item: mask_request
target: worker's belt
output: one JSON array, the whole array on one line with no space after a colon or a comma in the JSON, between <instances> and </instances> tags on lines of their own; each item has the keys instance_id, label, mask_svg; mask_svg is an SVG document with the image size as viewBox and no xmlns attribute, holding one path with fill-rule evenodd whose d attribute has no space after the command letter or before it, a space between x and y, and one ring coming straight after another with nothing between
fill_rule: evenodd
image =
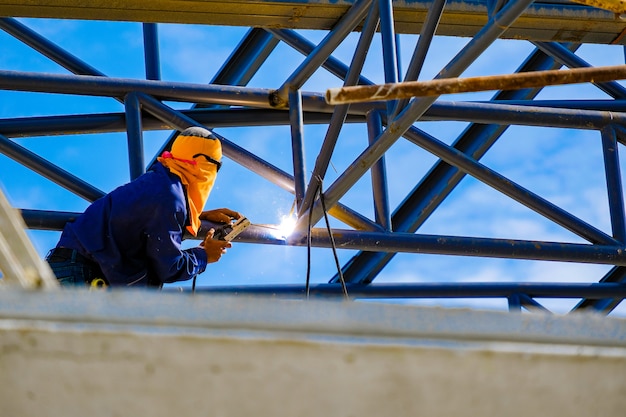
<instances>
[{"instance_id":1,"label":"worker's belt","mask_svg":"<svg viewBox=\"0 0 626 417\"><path fill-rule=\"evenodd\" d=\"M104 277L98 264L92 260L82 255L73 249L58 247L53 249L52 249L46 258L48 262L52 263L57 262L65 262L69 261L79 263L84 265L90 269L94 275L99 275L103 277L95 277L85 283L92 288L104 288L108 287L108 283Z\"/></svg>"},{"instance_id":2,"label":"worker's belt","mask_svg":"<svg viewBox=\"0 0 626 417\"><path fill-rule=\"evenodd\" d=\"M51 262L59 262L64 261L71 260L82 263L89 264L95 264L95 262L77 252L76 250L67 248L57 248L59 247L53 249L47 257L47 260Z\"/></svg>"}]
</instances>

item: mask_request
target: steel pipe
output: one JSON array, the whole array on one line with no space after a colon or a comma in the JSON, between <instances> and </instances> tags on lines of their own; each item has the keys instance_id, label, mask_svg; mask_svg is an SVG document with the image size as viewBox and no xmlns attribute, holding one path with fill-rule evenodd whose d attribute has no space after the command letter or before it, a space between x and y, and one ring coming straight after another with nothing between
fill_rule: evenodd
<instances>
[{"instance_id":1,"label":"steel pipe","mask_svg":"<svg viewBox=\"0 0 626 417\"><path fill-rule=\"evenodd\" d=\"M610 215L613 237L620 242L626 242L626 220L624 206L624 197L619 159L618 144L615 130L609 126L601 131L607 189Z\"/></svg>"},{"instance_id":2,"label":"steel pipe","mask_svg":"<svg viewBox=\"0 0 626 417\"><path fill-rule=\"evenodd\" d=\"M392 231L391 214L389 206L389 201L387 183L385 156L382 156L371 169L372 190L376 223L381 225L384 230L388 231ZM382 117L379 111L372 111L367 115L368 139L369 144L373 143L382 131Z\"/></svg>"},{"instance_id":3,"label":"steel pipe","mask_svg":"<svg viewBox=\"0 0 626 417\"><path fill-rule=\"evenodd\" d=\"M129 93L125 98L124 102L125 106L125 115L128 146L128 155L129 161L130 179L133 180L137 178L145 172L145 168L143 146L143 134L141 112L141 105L137 93Z\"/></svg>"},{"instance_id":4,"label":"steel pipe","mask_svg":"<svg viewBox=\"0 0 626 417\"><path fill-rule=\"evenodd\" d=\"M611 283L604 284L590 283L503 283L476 282L474 283L441 283L359 284L349 283L346 287L351 298L366 299L386 298L391 299L457 298L507 298L515 294L523 294L528 297L539 298L581 298L598 299L611 296L621 299L626 298L626 285ZM303 285L295 284L283 285L208 286L196 288L196 291L216 294L261 295L271 295L288 297L292 296L301 297L306 293ZM339 284L311 284L310 289L310 296L343 296L342 289Z\"/></svg>"},{"instance_id":5,"label":"steel pipe","mask_svg":"<svg viewBox=\"0 0 626 417\"><path fill-rule=\"evenodd\" d=\"M626 64L616 66L578 68L567 70L551 70L490 76L438 79L426 81L413 81L366 86L349 86L327 89L325 98L328 104L334 105L361 102L394 100L415 97L436 96L450 94L496 90L510 90L590 82L600 82L626 79Z\"/></svg>"},{"instance_id":6,"label":"steel pipe","mask_svg":"<svg viewBox=\"0 0 626 417\"><path fill-rule=\"evenodd\" d=\"M294 186L296 203L296 210L300 209L304 198L306 179L304 133L304 128L302 106L302 96L300 90L290 90L288 95L291 139L292 159L294 178L293 182Z\"/></svg>"},{"instance_id":7,"label":"steel pipe","mask_svg":"<svg viewBox=\"0 0 626 417\"><path fill-rule=\"evenodd\" d=\"M264 108L270 108L269 97L271 90L267 89L232 86L196 84L176 82L167 82L151 80L141 80L83 75L79 76L73 75L49 74L0 70L0 89L4 90L99 96L122 98L127 94L134 91L151 95L159 99L186 102L213 104L252 106Z\"/></svg>"},{"instance_id":8,"label":"steel pipe","mask_svg":"<svg viewBox=\"0 0 626 417\"><path fill-rule=\"evenodd\" d=\"M145 59L146 79L153 80L161 80L160 65L160 58L158 40L158 29L156 23L143 23L144 55Z\"/></svg>"},{"instance_id":9,"label":"steel pipe","mask_svg":"<svg viewBox=\"0 0 626 417\"><path fill-rule=\"evenodd\" d=\"M600 130L605 126L617 123L626 125L626 105L618 101L586 100L575 103L569 108L563 108L565 103L558 101L514 100L516 101L474 102L461 102L439 101L433 104L422 116L421 121L439 121L458 120L483 124L511 125ZM75 134L79 133L109 133L126 131L124 113L98 113L96 114L78 114L0 119L0 132L8 138ZM196 108L188 110L176 110L182 114L204 125L217 128L227 127L289 125L288 110L242 108L234 109L218 109ZM325 112L303 111L304 124L333 124L335 130L340 130L342 121L346 123L364 123L366 113L354 110L354 105L346 105L345 109L337 117ZM142 130L164 130L171 129L171 124L163 122L149 114L142 114ZM303 108L307 107L307 93L303 93ZM379 106L369 110L382 110L385 106ZM340 118L334 124L332 118Z\"/></svg>"},{"instance_id":10,"label":"steel pipe","mask_svg":"<svg viewBox=\"0 0 626 417\"><path fill-rule=\"evenodd\" d=\"M508 239L501 239L432 235L406 233L370 232L340 229L332 229L334 241L337 249L357 250L376 252L429 254L516 259L598 264L626 266L626 250L625 246L565 243ZM307 233L295 233L287 238L276 238L274 226L268 225L257 225L253 224L236 238L236 242L306 247L307 243ZM46 230L53 230L50 226L64 224L62 216L67 216L65 222L77 217L80 213L60 213L31 210L22 210L22 214L28 227ZM312 247L331 248L332 244L327 229L313 228L311 232L311 243ZM206 223L201 230L209 230L211 225ZM201 233L195 239L203 238Z\"/></svg>"}]
</instances>

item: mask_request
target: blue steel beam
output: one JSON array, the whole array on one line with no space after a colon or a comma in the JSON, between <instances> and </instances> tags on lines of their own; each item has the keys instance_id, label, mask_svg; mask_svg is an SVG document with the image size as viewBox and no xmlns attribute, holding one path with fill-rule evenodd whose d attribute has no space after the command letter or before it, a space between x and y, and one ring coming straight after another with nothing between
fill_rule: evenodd
<instances>
[{"instance_id":1,"label":"blue steel beam","mask_svg":"<svg viewBox=\"0 0 626 417\"><path fill-rule=\"evenodd\" d=\"M160 63L160 57L158 39L158 26L154 23L144 23L143 26L144 51L146 74L146 79L153 80L161 80Z\"/></svg>"},{"instance_id":2,"label":"blue steel beam","mask_svg":"<svg viewBox=\"0 0 626 417\"><path fill-rule=\"evenodd\" d=\"M476 256L480 257L587 263L609 265L626 265L626 253L624 245L619 243L602 245L551 242L511 239L498 239L456 236L431 235L393 232L395 233L362 231L341 229L333 229L333 237L339 249L354 249L368 251L378 251L398 253L423 253L437 255ZM241 235L241 242L251 241L281 245L306 246L307 233L294 233L285 240L273 237L270 232L262 227L250 227ZM313 228L311 234L314 247L331 248L327 229Z\"/></svg>"},{"instance_id":3,"label":"blue steel beam","mask_svg":"<svg viewBox=\"0 0 626 417\"><path fill-rule=\"evenodd\" d=\"M160 99L185 102L212 104L251 106L263 108L271 107L268 99L270 90L266 89L219 85L192 84L179 82L167 82L151 80L140 80L84 75L80 76L72 75L48 74L0 70L0 89L18 91L41 92L51 92L63 94L110 97L123 99L126 94L135 91L140 91ZM323 101L321 94L319 100Z\"/></svg>"},{"instance_id":4,"label":"blue steel beam","mask_svg":"<svg viewBox=\"0 0 626 417\"><path fill-rule=\"evenodd\" d=\"M513 100L497 102L451 102L437 101L423 114L422 121L447 121L458 120L482 124L513 125L598 130L615 123L626 123L626 103L614 102L614 106L610 107L611 102L592 100L579 102L568 109L562 108L566 103L562 101L526 101ZM92 133L125 132L124 117L122 113L99 113L93 114L50 116L40 116L4 119L0 119L0 130L7 137L31 137L47 135L65 135L79 132ZM179 112L207 126L221 127L289 125L288 111L265 109L237 108L229 110L214 109L179 110ZM328 112L304 111L304 124L325 124L332 123L332 114ZM162 130L172 128L169 124L159 121L148 115L143 115L143 130ZM351 110L345 119L345 123L365 123L365 111L353 111L355 106L351 104ZM303 108L307 108L307 97L305 92L303 98ZM381 110L385 107L381 106L369 110ZM624 140L618 134L618 141Z\"/></svg>"},{"instance_id":5,"label":"blue steel beam","mask_svg":"<svg viewBox=\"0 0 626 417\"><path fill-rule=\"evenodd\" d=\"M592 310L602 312L606 314L610 313L622 300L618 297L614 297L613 294L607 294L607 297L592 299L592 297L587 296L572 309L572 311ZM600 284L612 283L623 284L626 280L626 268L622 266L616 266L609 271L606 275L599 280Z\"/></svg>"},{"instance_id":6,"label":"blue steel beam","mask_svg":"<svg viewBox=\"0 0 626 417\"><path fill-rule=\"evenodd\" d=\"M396 43L396 36L394 24L392 0L378 0L378 5L380 12L380 27L382 47L383 57L383 66L385 83L395 83L399 81L398 75L399 67L398 49ZM387 104L387 110L388 117L392 117L397 101L389 101Z\"/></svg>"},{"instance_id":7,"label":"blue steel beam","mask_svg":"<svg viewBox=\"0 0 626 417\"><path fill-rule=\"evenodd\" d=\"M535 300L531 297L524 293L519 293L520 300L523 307L530 311L540 311L545 313L549 313L549 311Z\"/></svg>"},{"instance_id":8,"label":"blue steel beam","mask_svg":"<svg viewBox=\"0 0 626 417\"><path fill-rule=\"evenodd\" d=\"M591 110L606 111L623 112L626 108L626 103L623 99L618 101L609 99L594 99L590 100L582 99L567 100L563 99L558 99L546 100L536 99L534 100L506 100L506 104L516 105L525 105L541 107L566 108L576 110ZM494 100L488 103L494 103L498 104L501 100ZM485 103L482 101L477 101L477 103Z\"/></svg>"},{"instance_id":9,"label":"blue steel beam","mask_svg":"<svg viewBox=\"0 0 626 417\"><path fill-rule=\"evenodd\" d=\"M300 89L290 89L288 96L290 123L291 129L292 159L294 175L294 186L296 206L296 210L300 209L305 194L306 172L304 150L304 130L302 106L302 97Z\"/></svg>"},{"instance_id":10,"label":"blue steel beam","mask_svg":"<svg viewBox=\"0 0 626 417\"><path fill-rule=\"evenodd\" d=\"M573 299L580 298L599 299L609 296L614 296L620 299L626 298L626 285L613 283L602 284L598 283L585 284L579 283L504 283L477 282L473 283L411 283L389 284L385 283L361 284L350 283L346 285L350 297L358 299L414 299L437 298L507 298L515 294L520 294L535 298L569 298ZM286 297L304 297L305 287L301 285L246 285L244 286L207 286L197 288L195 291L219 294L219 293L247 295L270 295ZM311 284L310 289L311 296L343 296L340 284ZM525 298L520 304L530 304Z\"/></svg>"},{"instance_id":11,"label":"blue steel beam","mask_svg":"<svg viewBox=\"0 0 626 417\"><path fill-rule=\"evenodd\" d=\"M590 101L580 102L578 106L572 105L573 108L563 108L568 105L565 101L555 102L545 102L530 100L526 101L502 100L496 100L491 102L471 103L472 102L454 104L459 111L452 113L445 102L434 104L424 115L423 120L432 120L436 117L440 120L453 120L477 123L505 125L538 126L560 128L572 128L584 130L600 130L609 125L616 123L623 123L626 109L626 102L608 102Z\"/></svg>"},{"instance_id":12,"label":"blue steel beam","mask_svg":"<svg viewBox=\"0 0 626 417\"><path fill-rule=\"evenodd\" d=\"M606 126L601 132L607 186L610 216L613 236L618 242L626 242L626 221L624 207L624 199L619 160L618 144L615 130L610 126Z\"/></svg>"},{"instance_id":13,"label":"blue steel beam","mask_svg":"<svg viewBox=\"0 0 626 417\"><path fill-rule=\"evenodd\" d=\"M392 231L391 215L389 205L388 191L387 187L386 174L385 158L383 155L372 168L371 173L371 179L373 192L374 212L376 223L387 231ZM372 111L367 114L368 139L370 145L379 137L382 131L382 117L379 111Z\"/></svg>"},{"instance_id":14,"label":"blue steel beam","mask_svg":"<svg viewBox=\"0 0 626 417\"><path fill-rule=\"evenodd\" d=\"M130 178L132 180L136 179L145 172L144 166L143 137L143 133L141 111L141 105L137 93L133 92L128 94L125 98L124 102L125 108L125 116L127 135Z\"/></svg>"},{"instance_id":15,"label":"blue steel beam","mask_svg":"<svg viewBox=\"0 0 626 417\"><path fill-rule=\"evenodd\" d=\"M331 237L327 229L311 228L310 239L308 233L294 233L287 238L277 238L272 228L260 225L251 225L235 239L240 243L261 243L269 245L332 248L334 244L338 249L372 251L382 251L396 253L412 253L528 260L584 263L593 264L626 266L626 248L622 245L597 245L509 239L502 239L416 234L408 233L366 232L344 229L334 229ZM48 213L40 211L21 210L29 228L39 224L41 228L46 229L45 217ZM59 217L53 211L51 221L59 222ZM208 231L212 225L208 223L201 228ZM67 219L75 218L78 213L68 214Z\"/></svg>"},{"instance_id":16,"label":"blue steel beam","mask_svg":"<svg viewBox=\"0 0 626 417\"><path fill-rule=\"evenodd\" d=\"M211 84L246 86L278 44L278 40L264 30L257 28L251 28L245 35L212 80Z\"/></svg>"},{"instance_id":17,"label":"blue steel beam","mask_svg":"<svg viewBox=\"0 0 626 417\"><path fill-rule=\"evenodd\" d=\"M521 295L518 293L513 293L507 297L508 305L510 313L511 312L521 312L522 310L522 306Z\"/></svg>"},{"instance_id":18,"label":"blue steel beam","mask_svg":"<svg viewBox=\"0 0 626 417\"><path fill-rule=\"evenodd\" d=\"M0 130L7 137L33 137L47 135L67 135L79 132L86 133L101 133L124 132L126 128L123 113L99 113L91 114L52 116L38 116L9 119L0 119ZM288 112L263 109L250 109L240 108L227 110L221 109L210 109L178 110L182 114L207 126L227 127L289 125ZM142 122L144 130L167 130L172 126L144 113ZM305 112L304 116L305 124L328 124L331 119L331 113ZM348 123L365 123L365 116L358 115L348 115L345 120Z\"/></svg>"}]
</instances>

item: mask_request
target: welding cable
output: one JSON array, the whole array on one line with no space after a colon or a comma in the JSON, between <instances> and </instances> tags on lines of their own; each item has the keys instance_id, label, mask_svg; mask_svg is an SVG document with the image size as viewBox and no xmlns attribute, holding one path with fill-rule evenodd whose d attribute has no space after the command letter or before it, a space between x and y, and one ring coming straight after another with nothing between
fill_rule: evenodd
<instances>
[{"instance_id":1,"label":"welding cable","mask_svg":"<svg viewBox=\"0 0 626 417\"><path fill-rule=\"evenodd\" d=\"M312 212L313 204L311 204L309 208L308 224L307 235L307 271L306 276L305 289L306 299L309 299L310 293L310 283L311 261L311 244ZM319 184L316 185L317 189L314 193L314 199L319 191Z\"/></svg>"},{"instance_id":2,"label":"welding cable","mask_svg":"<svg viewBox=\"0 0 626 417\"><path fill-rule=\"evenodd\" d=\"M349 296L347 291L347 287L345 281L339 262L337 254L336 247L329 220L325 204L324 194L321 190L322 179L319 178L320 185L319 190L320 199L329 236L331 243L334 258L340 280L344 296L349 301Z\"/></svg>"},{"instance_id":3,"label":"welding cable","mask_svg":"<svg viewBox=\"0 0 626 417\"><path fill-rule=\"evenodd\" d=\"M345 299L349 299L346 285L337 255L336 247L329 220L327 213L324 196L322 189L322 177L317 176L317 181L316 190L314 194L314 197L319 194L319 196L323 211L327 229L331 243L334 258ZM309 210L307 242L307 266L306 289L306 297L309 298L310 280L310 271L311 259L310 255L311 251L311 231L312 227L311 222L313 203Z\"/></svg>"}]
</instances>

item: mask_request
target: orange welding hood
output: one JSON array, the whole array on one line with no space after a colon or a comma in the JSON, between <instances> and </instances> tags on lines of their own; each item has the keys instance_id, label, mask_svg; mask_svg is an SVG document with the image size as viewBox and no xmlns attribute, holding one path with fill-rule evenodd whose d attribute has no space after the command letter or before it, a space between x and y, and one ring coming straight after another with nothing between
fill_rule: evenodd
<instances>
[{"instance_id":1,"label":"orange welding hood","mask_svg":"<svg viewBox=\"0 0 626 417\"><path fill-rule=\"evenodd\" d=\"M206 129L199 127L191 127L181 132L174 142L170 152L165 152L157 159L173 173L180 177L182 184L186 187L188 201L190 224L187 228L192 235L196 236L200 225L199 215L204 208L214 184L218 170L221 164L222 154L221 142Z\"/></svg>"}]
</instances>

